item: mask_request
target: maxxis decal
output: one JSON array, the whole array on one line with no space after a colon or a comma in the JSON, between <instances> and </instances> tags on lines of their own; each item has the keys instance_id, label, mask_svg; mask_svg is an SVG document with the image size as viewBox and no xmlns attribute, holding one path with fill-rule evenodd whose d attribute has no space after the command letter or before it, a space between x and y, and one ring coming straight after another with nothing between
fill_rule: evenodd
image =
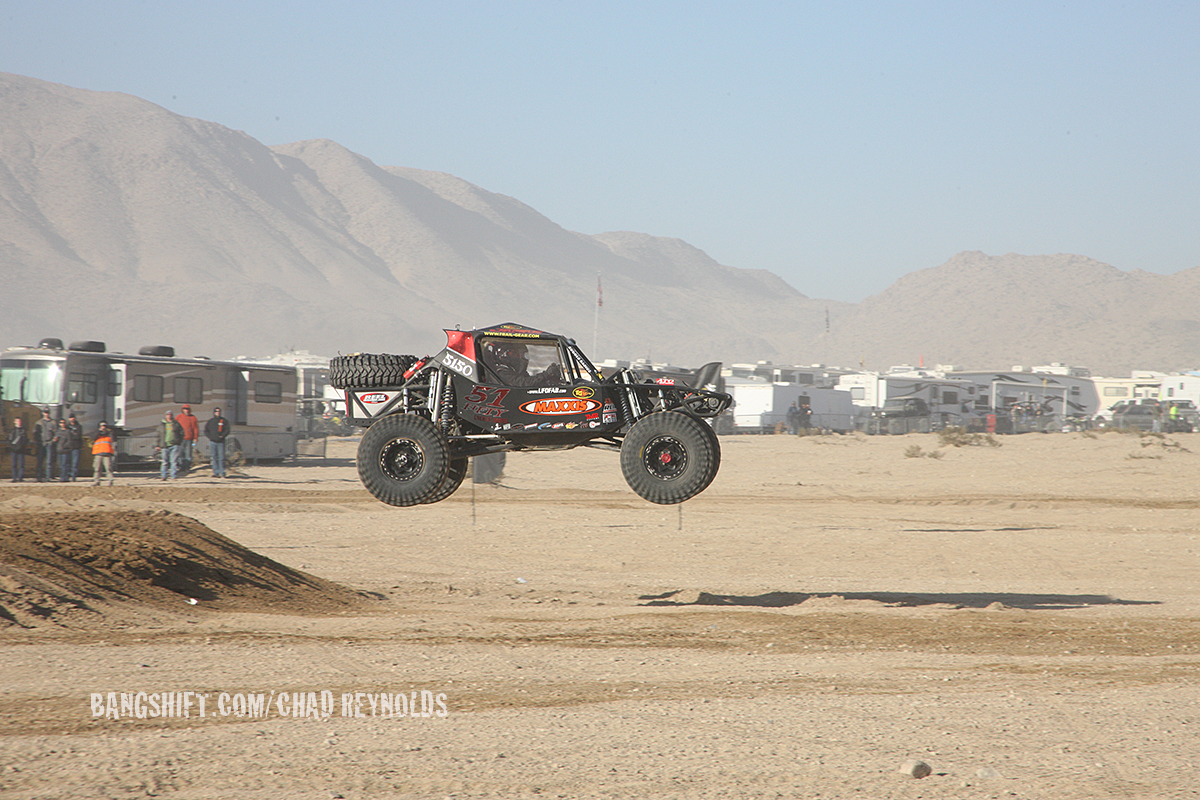
<instances>
[{"instance_id":1,"label":"maxxis decal","mask_svg":"<svg viewBox=\"0 0 1200 800\"><path fill-rule=\"evenodd\" d=\"M595 410L601 407L601 402L590 399L564 398L547 398L527 402L521 405L520 409L527 414L536 415L571 415L580 414Z\"/></svg>"}]
</instances>

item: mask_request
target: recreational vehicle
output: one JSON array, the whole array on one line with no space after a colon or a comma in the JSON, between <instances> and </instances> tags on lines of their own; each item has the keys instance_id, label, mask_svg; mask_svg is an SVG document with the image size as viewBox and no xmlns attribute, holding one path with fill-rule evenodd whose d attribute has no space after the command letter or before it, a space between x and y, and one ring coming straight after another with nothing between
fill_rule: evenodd
<instances>
[{"instance_id":1,"label":"recreational vehicle","mask_svg":"<svg viewBox=\"0 0 1200 800\"><path fill-rule=\"evenodd\" d=\"M1195 406L1200 407L1200 373L1190 373L1182 375L1173 375L1163 378L1158 396L1159 400L1164 402L1171 401L1190 400Z\"/></svg>"},{"instance_id":2,"label":"recreational vehicle","mask_svg":"<svg viewBox=\"0 0 1200 800\"><path fill-rule=\"evenodd\" d=\"M977 413L991 416L997 432L1010 433L1059 431L1085 423L1099 406L1096 379L1078 374L1068 374L1068 368L1053 372L1044 372L1042 366L1031 369L1019 366L1007 371L963 371L948 373L948 377L970 381L976 384Z\"/></svg>"},{"instance_id":3,"label":"recreational vehicle","mask_svg":"<svg viewBox=\"0 0 1200 800\"><path fill-rule=\"evenodd\" d=\"M882 373L857 373L842 375L838 380L837 390L848 393L857 409L856 428L869 433L924 431L952 426L968 427L976 417L978 387L970 381L936 376L922 371ZM903 427L888 421L888 410L903 408L907 400L920 400L927 411L927 425L906 416ZM897 413L891 411L891 419L901 418Z\"/></svg>"},{"instance_id":4,"label":"recreational vehicle","mask_svg":"<svg viewBox=\"0 0 1200 800\"><path fill-rule=\"evenodd\" d=\"M159 422L167 411L177 412L186 403L200 420L201 429L216 407L234 424L227 446L247 459L279 459L295 455L296 395L296 371L290 367L176 357L171 346L142 347L137 356L107 351L104 342L89 341L75 342L65 349L59 339L43 339L37 347L13 347L0 353L0 398L3 402L5 431L12 416L20 415L28 428L41 417L41 409L48 409L55 420L74 413L89 438L103 419L117 430L118 463L125 466L154 460ZM207 451L202 431L200 453ZM90 463L88 447L83 460Z\"/></svg>"}]
</instances>

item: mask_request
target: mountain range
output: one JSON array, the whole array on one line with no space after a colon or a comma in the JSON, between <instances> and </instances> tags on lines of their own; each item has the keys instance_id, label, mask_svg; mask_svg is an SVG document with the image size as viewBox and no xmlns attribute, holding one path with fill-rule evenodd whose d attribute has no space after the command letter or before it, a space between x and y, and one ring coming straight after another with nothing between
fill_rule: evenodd
<instances>
[{"instance_id":1,"label":"mountain range","mask_svg":"<svg viewBox=\"0 0 1200 800\"><path fill-rule=\"evenodd\" d=\"M566 230L525 204L441 172L380 165L327 139L268 147L242 132L175 114L131 95L83 90L0 72L0 348L46 338L105 340L111 350L135 351L144 344L172 344L180 355L265 356L286 351L432 353L445 342L441 329L513 321L574 336L593 358L650 359L694 366L711 360L841 365L883 370L896 363L950 363L978 370L1063 361L1115 376L1136 368L1178 370L1200 367L1200 266L1168 276L1122 270L1082 256L961 253L940 264L908 275L857 305L811 298L768 271L724 266L684 241L629 231L589 235Z\"/></svg>"}]
</instances>

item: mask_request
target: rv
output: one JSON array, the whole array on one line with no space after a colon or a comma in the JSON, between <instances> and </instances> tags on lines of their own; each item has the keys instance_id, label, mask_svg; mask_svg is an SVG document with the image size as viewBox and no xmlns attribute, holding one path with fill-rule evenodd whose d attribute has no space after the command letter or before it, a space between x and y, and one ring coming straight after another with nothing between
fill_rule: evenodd
<instances>
[{"instance_id":1,"label":"rv","mask_svg":"<svg viewBox=\"0 0 1200 800\"><path fill-rule=\"evenodd\" d=\"M977 387L972 381L941 377L921 370L905 370L882 373L855 373L839 376L837 389L849 395L857 410L856 428L869 433L901 433L911 431L927 431L952 426L969 427L976 418ZM924 416L911 413L923 406ZM904 419L903 426L894 421ZM922 403L905 403L910 400Z\"/></svg>"},{"instance_id":2,"label":"rv","mask_svg":"<svg viewBox=\"0 0 1200 800\"><path fill-rule=\"evenodd\" d=\"M13 415L20 415L30 430L45 408L58 420L73 412L89 437L103 419L117 431L117 463L126 466L155 461L159 423L167 411L177 412L187 403L201 423L200 453L204 453L203 425L215 407L234 425L227 446L247 459L281 459L295 455L297 371L290 367L175 357L174 348L163 346L142 347L137 356L107 351L104 342L81 341L64 348L59 339L43 339L37 347L12 347L0 353L0 398L3 402L5 431ZM90 463L87 446L83 460Z\"/></svg>"},{"instance_id":3,"label":"rv","mask_svg":"<svg viewBox=\"0 0 1200 800\"><path fill-rule=\"evenodd\" d=\"M1164 403L1171 401L1190 400L1195 406L1200 407L1200 373L1189 373L1181 375L1173 375L1164 377L1161 383L1158 399Z\"/></svg>"},{"instance_id":4,"label":"rv","mask_svg":"<svg viewBox=\"0 0 1200 800\"><path fill-rule=\"evenodd\" d=\"M1007 371L963 371L948 373L948 377L970 381L976 384L976 412L989 418L989 430L1002 433L1043 432L1059 431L1084 424L1100 403L1095 378L1070 372L1084 372L1078 368L1064 368L1047 371L1059 365L1030 368L1016 366Z\"/></svg>"},{"instance_id":5,"label":"rv","mask_svg":"<svg viewBox=\"0 0 1200 800\"><path fill-rule=\"evenodd\" d=\"M267 358L256 359L238 356L234 361L239 364L274 365L284 365L294 368L297 378L297 409L296 432L299 439L319 439L330 435L345 436L350 435L355 431L345 420L345 392L329 385L329 368L330 358L313 354L306 351L291 351Z\"/></svg>"}]
</instances>

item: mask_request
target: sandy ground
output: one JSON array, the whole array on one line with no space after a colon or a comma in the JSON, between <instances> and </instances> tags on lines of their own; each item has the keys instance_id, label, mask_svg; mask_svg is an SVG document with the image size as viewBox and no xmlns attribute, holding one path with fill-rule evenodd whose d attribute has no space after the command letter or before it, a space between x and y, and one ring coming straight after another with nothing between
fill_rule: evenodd
<instances>
[{"instance_id":1,"label":"sandy ground","mask_svg":"<svg viewBox=\"0 0 1200 800\"><path fill-rule=\"evenodd\" d=\"M227 481L195 476L171 484L123 475L116 486L0 485L0 533L10 531L0 581L10 618L1 628L0 795L6 798L115 797L238 798L1194 798L1200 755L1200 531L1200 435L1145 436L1109 433L1001 436L1002 446L940 446L937 436L722 437L723 469L707 492L677 508L648 505L625 487L615 454L596 451L511 455L499 485L470 485L441 504L398 510L374 502L357 483L353 441L333 441L327 459L246 468ZM220 552L228 570L205 566L208 582L123 592L142 578L105 554L114 541L149 564L184 569ZM138 716L132 701L188 691L188 717ZM898 772L912 758L929 763L933 774L918 780ZM33 576L30 546L47 549Z\"/></svg>"}]
</instances>

